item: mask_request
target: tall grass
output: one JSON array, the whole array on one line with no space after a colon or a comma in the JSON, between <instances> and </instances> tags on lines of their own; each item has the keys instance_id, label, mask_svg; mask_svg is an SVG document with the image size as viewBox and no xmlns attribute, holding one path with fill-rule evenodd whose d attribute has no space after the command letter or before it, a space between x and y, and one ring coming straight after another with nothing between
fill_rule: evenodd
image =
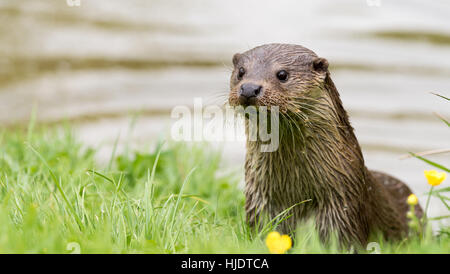
<instances>
[{"instance_id":1,"label":"tall grass","mask_svg":"<svg viewBox=\"0 0 450 274\"><path fill-rule=\"evenodd\" d=\"M114 152L108 164L102 165L95 161L96 151L77 142L70 130L41 129L27 131L17 130L4 131L0 133L0 253L228 253L268 253L263 241L265 235L251 230L245 223L243 193L238 184L240 178L236 173L225 174L220 169L220 153L207 149L202 145L172 144L159 144L155 150L124 153L116 156ZM444 233L439 236L429 235L423 238L412 239L399 243L387 243L379 242L382 253L427 253L448 253L450 249L449 235ZM324 253L347 252L338 249L336 245L322 246L311 224L299 228L292 253Z\"/></svg>"}]
</instances>

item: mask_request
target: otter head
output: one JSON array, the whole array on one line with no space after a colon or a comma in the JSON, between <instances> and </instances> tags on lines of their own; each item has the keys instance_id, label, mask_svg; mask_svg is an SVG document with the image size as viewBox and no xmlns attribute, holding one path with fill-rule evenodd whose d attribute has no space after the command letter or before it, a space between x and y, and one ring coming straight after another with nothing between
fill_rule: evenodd
<instances>
[{"instance_id":1,"label":"otter head","mask_svg":"<svg viewBox=\"0 0 450 274\"><path fill-rule=\"evenodd\" d=\"M322 88L328 73L328 63L326 59L318 57L315 53L308 49L298 45L284 44L267 44L252 49L243 53L238 53L234 55L232 60L234 67L230 83L230 89L229 102L231 106L246 106L250 105L259 106L278 106L281 112L299 112L301 107L301 98L316 99L323 96L324 89Z\"/></svg>"}]
</instances>

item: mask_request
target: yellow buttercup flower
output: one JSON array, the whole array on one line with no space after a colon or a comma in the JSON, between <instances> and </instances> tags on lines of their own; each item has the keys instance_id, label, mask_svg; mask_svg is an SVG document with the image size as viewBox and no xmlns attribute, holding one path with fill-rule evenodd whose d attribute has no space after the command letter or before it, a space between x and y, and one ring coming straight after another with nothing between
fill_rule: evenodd
<instances>
[{"instance_id":1,"label":"yellow buttercup flower","mask_svg":"<svg viewBox=\"0 0 450 274\"><path fill-rule=\"evenodd\" d=\"M292 247L292 242L291 238L287 235L279 235L281 234L275 231L269 233L266 238L266 245L271 253L274 254L282 254L284 253Z\"/></svg>"},{"instance_id":2,"label":"yellow buttercup flower","mask_svg":"<svg viewBox=\"0 0 450 274\"><path fill-rule=\"evenodd\" d=\"M410 205L414 205L413 206L418 204L418 199L416 195L412 194L410 195L409 195L407 199L407 203Z\"/></svg>"},{"instance_id":3,"label":"yellow buttercup flower","mask_svg":"<svg viewBox=\"0 0 450 274\"><path fill-rule=\"evenodd\" d=\"M428 183L432 186L437 186L441 184L446 178L447 174L444 172L439 172L435 170L427 170L425 171L424 172L426 179L427 177Z\"/></svg>"}]
</instances>

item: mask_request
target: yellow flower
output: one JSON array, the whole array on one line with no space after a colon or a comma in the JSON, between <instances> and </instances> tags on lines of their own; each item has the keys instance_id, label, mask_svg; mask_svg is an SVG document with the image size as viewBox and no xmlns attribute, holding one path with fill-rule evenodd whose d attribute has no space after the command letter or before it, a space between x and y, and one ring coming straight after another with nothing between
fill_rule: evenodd
<instances>
[{"instance_id":1,"label":"yellow flower","mask_svg":"<svg viewBox=\"0 0 450 274\"><path fill-rule=\"evenodd\" d=\"M410 195L409 195L407 199L407 203L410 205L413 205L414 206L418 204L418 199L416 195L412 194Z\"/></svg>"},{"instance_id":2,"label":"yellow flower","mask_svg":"<svg viewBox=\"0 0 450 274\"><path fill-rule=\"evenodd\" d=\"M425 171L424 172L426 179L427 177L428 183L432 186L437 186L441 184L446 178L447 174L444 172L439 172L435 170L427 170Z\"/></svg>"},{"instance_id":3,"label":"yellow flower","mask_svg":"<svg viewBox=\"0 0 450 274\"><path fill-rule=\"evenodd\" d=\"M281 234L275 231L269 233L266 238L266 244L271 254L282 254L284 253L292 247L292 242L291 238L287 235L279 235Z\"/></svg>"}]
</instances>

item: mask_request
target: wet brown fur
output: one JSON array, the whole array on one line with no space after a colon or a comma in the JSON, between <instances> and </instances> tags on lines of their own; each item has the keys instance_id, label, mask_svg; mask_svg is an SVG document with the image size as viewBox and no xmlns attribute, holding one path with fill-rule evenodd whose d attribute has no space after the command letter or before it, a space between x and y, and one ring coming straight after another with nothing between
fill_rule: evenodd
<instances>
[{"instance_id":1,"label":"wet brown fur","mask_svg":"<svg viewBox=\"0 0 450 274\"><path fill-rule=\"evenodd\" d=\"M275 152L261 152L260 147L261 143L248 141L245 165L245 189L247 221L254 226L263 214L271 218L300 201L312 200L294 207L291 212L292 216L281 224L280 231L287 233L292 232L298 223L309 218L313 218L320 235L325 242L334 230L342 243L358 243L364 246L367 242L370 235L378 231L382 232L386 239L399 239L406 235L408 229L406 215L408 208L406 200L411 191L404 183L386 174L367 170L361 150L328 69L328 62L310 50L298 45L280 44L268 44L253 49L233 57L234 70L231 79L229 101L230 105L235 106L239 105L238 91L241 84L248 82L263 85L263 92L255 105L260 106L280 106L280 146ZM289 77L285 84L276 79L276 72L281 69L288 71ZM238 79L237 72L241 66L247 71L242 79ZM417 206L417 215L422 215L421 207Z\"/></svg>"}]
</instances>

